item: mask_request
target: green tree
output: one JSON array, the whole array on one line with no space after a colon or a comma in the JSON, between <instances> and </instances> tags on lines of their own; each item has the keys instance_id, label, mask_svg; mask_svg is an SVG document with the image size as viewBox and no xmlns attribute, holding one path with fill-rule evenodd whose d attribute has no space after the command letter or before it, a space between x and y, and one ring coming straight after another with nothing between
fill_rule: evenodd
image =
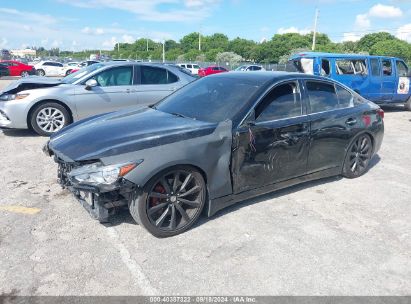
<instances>
[{"instance_id":1,"label":"green tree","mask_svg":"<svg viewBox=\"0 0 411 304\"><path fill-rule=\"evenodd\" d=\"M397 39L393 40L383 41L380 41L373 45L371 49L370 50L370 54L373 55L382 55L387 56L398 57L403 59L407 61L411 61L411 48L410 44L404 41Z\"/></svg>"},{"instance_id":2,"label":"green tree","mask_svg":"<svg viewBox=\"0 0 411 304\"><path fill-rule=\"evenodd\" d=\"M367 51L369 52L373 46L379 42L384 41L388 41L397 40L397 38L390 34L385 32L380 32L378 33L368 34L362 37L358 42L358 50Z\"/></svg>"},{"instance_id":3,"label":"green tree","mask_svg":"<svg viewBox=\"0 0 411 304\"><path fill-rule=\"evenodd\" d=\"M207 51L213 49L221 49L227 52L229 44L229 40L227 36L223 34L219 33L215 33L214 35L208 36L203 37L202 46L202 50Z\"/></svg>"},{"instance_id":4,"label":"green tree","mask_svg":"<svg viewBox=\"0 0 411 304\"><path fill-rule=\"evenodd\" d=\"M199 33L198 32L194 32L185 36L180 40L180 44L183 51L186 52L197 49L198 50L199 37Z\"/></svg>"}]
</instances>

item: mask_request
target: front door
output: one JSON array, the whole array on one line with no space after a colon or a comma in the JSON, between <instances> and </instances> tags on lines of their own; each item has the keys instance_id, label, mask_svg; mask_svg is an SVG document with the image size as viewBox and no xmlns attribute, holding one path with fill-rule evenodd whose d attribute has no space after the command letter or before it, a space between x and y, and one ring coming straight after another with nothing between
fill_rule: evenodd
<instances>
[{"instance_id":1,"label":"front door","mask_svg":"<svg viewBox=\"0 0 411 304\"><path fill-rule=\"evenodd\" d=\"M309 120L302 105L302 100L298 81L291 81L277 85L271 89L254 110L255 118L254 123L247 123L240 127L234 135L232 161L233 186L234 194L304 175L306 171L309 137Z\"/></svg>"},{"instance_id":2,"label":"front door","mask_svg":"<svg viewBox=\"0 0 411 304\"><path fill-rule=\"evenodd\" d=\"M109 68L89 78L97 81L98 85L87 90L84 84L77 87L75 93L76 106L79 120L96 114L105 113L137 105L138 103L137 97L132 92L135 88L133 85L133 79L134 75L133 70L133 66L129 65L130 66L124 66Z\"/></svg>"}]
</instances>

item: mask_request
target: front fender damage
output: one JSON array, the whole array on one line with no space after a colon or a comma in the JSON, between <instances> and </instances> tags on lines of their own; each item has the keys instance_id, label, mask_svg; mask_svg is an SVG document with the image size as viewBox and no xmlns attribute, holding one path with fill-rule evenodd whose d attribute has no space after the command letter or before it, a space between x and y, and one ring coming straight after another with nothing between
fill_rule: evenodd
<instances>
[{"instance_id":1,"label":"front fender damage","mask_svg":"<svg viewBox=\"0 0 411 304\"><path fill-rule=\"evenodd\" d=\"M218 124L214 131L210 134L167 144L124 154L100 159L107 165L121 162L141 159L145 159L139 166L124 177L127 180L131 182L141 189L153 176L166 169L178 165L189 165L200 169L204 173L207 184L208 192L208 208L212 203L213 199L232 194L232 188L230 168L232 145L232 121L225 121Z\"/></svg>"}]
</instances>

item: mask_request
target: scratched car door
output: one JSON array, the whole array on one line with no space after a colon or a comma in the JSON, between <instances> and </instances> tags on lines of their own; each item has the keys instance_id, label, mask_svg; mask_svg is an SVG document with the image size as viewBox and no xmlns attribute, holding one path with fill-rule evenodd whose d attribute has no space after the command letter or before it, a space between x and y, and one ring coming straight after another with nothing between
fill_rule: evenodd
<instances>
[{"instance_id":1,"label":"scratched car door","mask_svg":"<svg viewBox=\"0 0 411 304\"><path fill-rule=\"evenodd\" d=\"M301 94L298 81L286 81L272 88L255 109L255 122L240 126L235 135L232 168L233 172L234 192L237 193L304 175L306 171L309 142L309 119L304 112Z\"/></svg>"}]
</instances>

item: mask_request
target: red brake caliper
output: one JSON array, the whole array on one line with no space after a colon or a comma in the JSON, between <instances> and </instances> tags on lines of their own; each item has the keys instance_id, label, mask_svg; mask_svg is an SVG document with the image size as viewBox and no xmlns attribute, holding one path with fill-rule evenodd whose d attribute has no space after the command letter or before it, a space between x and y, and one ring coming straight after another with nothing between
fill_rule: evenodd
<instances>
[{"instance_id":1,"label":"red brake caliper","mask_svg":"<svg viewBox=\"0 0 411 304\"><path fill-rule=\"evenodd\" d=\"M166 192L164 188L161 184L157 184L154 188L154 190L155 192L165 194ZM151 197L150 202L150 206L153 207L157 205L161 202L161 199L159 198Z\"/></svg>"}]
</instances>

